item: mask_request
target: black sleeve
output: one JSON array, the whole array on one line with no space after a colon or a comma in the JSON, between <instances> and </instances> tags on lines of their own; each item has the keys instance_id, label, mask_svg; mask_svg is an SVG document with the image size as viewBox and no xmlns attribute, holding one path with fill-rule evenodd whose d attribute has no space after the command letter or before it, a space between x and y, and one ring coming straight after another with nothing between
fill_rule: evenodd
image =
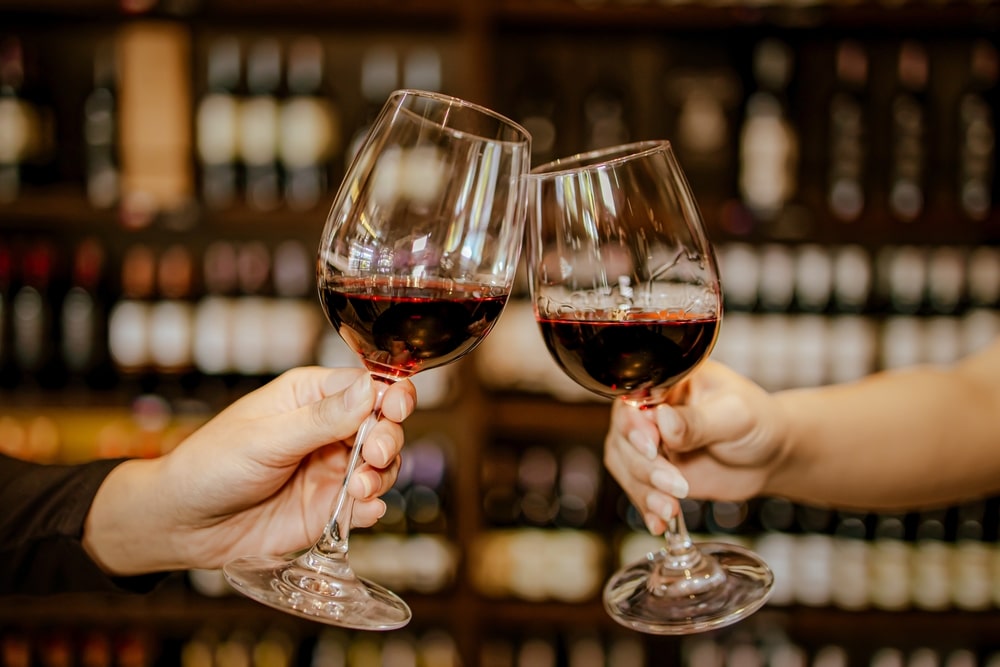
<instances>
[{"instance_id":1,"label":"black sleeve","mask_svg":"<svg viewBox=\"0 0 1000 667\"><path fill-rule=\"evenodd\" d=\"M105 459L77 465L38 464L0 455L0 594L42 594L84 591L127 591L144 592L152 589L165 575L157 574L146 576L118 578L109 577L89 558L81 543L84 523L94 497L106 476L125 459Z\"/></svg>"}]
</instances>

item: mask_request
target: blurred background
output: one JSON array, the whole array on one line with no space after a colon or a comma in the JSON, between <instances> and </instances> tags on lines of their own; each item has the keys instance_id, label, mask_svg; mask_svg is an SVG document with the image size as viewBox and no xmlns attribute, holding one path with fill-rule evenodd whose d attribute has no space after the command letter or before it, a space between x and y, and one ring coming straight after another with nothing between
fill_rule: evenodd
<instances>
[{"instance_id":1,"label":"blurred background","mask_svg":"<svg viewBox=\"0 0 1000 667\"><path fill-rule=\"evenodd\" d=\"M405 87L439 90L489 105L525 124L534 136L533 163L631 139L670 138L699 200L721 263L728 314L714 355L773 390L852 380L884 368L951 361L982 347L1000 331L1000 220L997 151L1000 4L992 0L695 1L663 0L0 0L0 451L44 462L159 455L235 398L293 365L358 363L323 318L314 290L314 253L327 208L359 138L390 90ZM274 612L231 593L217 571L178 572L150 595L0 599L0 666L141 667L428 666L969 667L1000 665L1000 559L997 499L915 515L846 514L765 497L745 503L684 502L691 531L753 546L774 568L778 585L769 607L743 624L695 638L656 638L625 631L605 616L598 597L608 573L657 545L600 463L609 407L573 385L550 361L535 327L524 282L491 337L462 363L418 376L420 407L408 424L405 463L381 524L352 535L355 569L403 594L415 612L410 627L387 635L340 632Z\"/></svg>"}]
</instances>

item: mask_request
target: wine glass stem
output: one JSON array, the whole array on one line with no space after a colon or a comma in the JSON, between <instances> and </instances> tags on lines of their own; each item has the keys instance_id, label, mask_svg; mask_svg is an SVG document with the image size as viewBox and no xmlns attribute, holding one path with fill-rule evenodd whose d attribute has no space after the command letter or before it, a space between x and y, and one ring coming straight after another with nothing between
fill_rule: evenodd
<instances>
[{"instance_id":1,"label":"wine glass stem","mask_svg":"<svg viewBox=\"0 0 1000 667\"><path fill-rule=\"evenodd\" d=\"M701 559L701 553L694 545L688 532L682 512L679 511L667 521L667 528L664 534L666 549L669 559L665 566L671 569L686 570L697 564Z\"/></svg>"},{"instance_id":2,"label":"wine glass stem","mask_svg":"<svg viewBox=\"0 0 1000 667\"><path fill-rule=\"evenodd\" d=\"M346 560L347 555L354 499L348 492L349 481L361 458L362 447L367 437L380 418L382 401L389 384L381 380L376 383L376 397L373 410L358 430L345 473L332 515L321 537L310 550L313 554L336 560Z\"/></svg>"}]
</instances>

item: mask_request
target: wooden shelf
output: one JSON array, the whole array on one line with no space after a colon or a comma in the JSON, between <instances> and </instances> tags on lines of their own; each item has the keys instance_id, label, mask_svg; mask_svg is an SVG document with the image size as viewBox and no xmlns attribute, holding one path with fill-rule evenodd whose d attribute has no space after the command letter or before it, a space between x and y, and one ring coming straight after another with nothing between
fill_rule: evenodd
<instances>
[{"instance_id":1,"label":"wooden shelf","mask_svg":"<svg viewBox=\"0 0 1000 667\"><path fill-rule=\"evenodd\" d=\"M252 2L237 0L204 0L200 13L204 17L230 20L263 19L288 23L306 20L335 20L351 21L353 25L375 26L386 27L386 21L393 23L404 21L410 26L433 26L447 29L460 20L462 4L457 0L310 0L256 0Z\"/></svg>"},{"instance_id":2,"label":"wooden shelf","mask_svg":"<svg viewBox=\"0 0 1000 667\"><path fill-rule=\"evenodd\" d=\"M577 438L589 440L594 439L599 444L608 428L610 417L610 402L596 402L569 403L557 401L543 395L511 394L491 394L485 399L488 404L487 412L490 422L490 431L498 438L522 438L529 436L534 439L553 439L564 440Z\"/></svg>"},{"instance_id":3,"label":"wooden shelf","mask_svg":"<svg viewBox=\"0 0 1000 667\"><path fill-rule=\"evenodd\" d=\"M561 0L191 0L158 3L191 30L193 93L204 93L204 50L216 32L288 35L305 30L350 43L331 55L331 90L341 94L346 129L367 114L357 82L363 50L378 37L404 53L412 45L431 40L443 55L449 92L517 109L520 71L537 42L540 61L551 55L566 66L559 94L583 101L593 73L611 72L636 88L635 103L648 107L635 120L635 134L664 133L661 89L670 70L693 42L705 40L704 51L693 55L692 67L749 69L749 45L763 34L789 35L792 45L849 36L881 42L910 36L961 40L1000 32L1000 4L996 0L935 3L777 4L772 5ZM563 402L546 395L486 390L467 364L454 399L440 407L416 412L405 424L411 442L424 433L443 432L454 442L447 494L448 536L461 551L489 526L483 510L482 454L487 447L580 444L600 453L609 424L610 402ZM90 206L78 175L75 182L29 189L14 203L0 205L0 235L18 241L43 237L58 243L84 235L98 235L114 250L135 242L190 244L193 249L218 239L274 241L292 237L312 245L321 233L332 192L314 210L255 211L241 203L219 212L192 207L184 228L171 228L166 219L137 230L123 228L118 209L99 210ZM84 595L0 599L0 628L139 627L176 640L206 625L256 628L285 623L315 637L322 626L269 609L237 595L212 599L196 594L179 574L150 595ZM996 648L1000 612L881 612L794 607L766 609L744 623L716 634L767 633L776 629L809 648L836 642L862 651L880 645ZM446 627L459 644L465 664L474 664L484 636L522 637L534 631L570 634L578 630L626 633L606 615L598 598L575 604L487 598L474 591L462 554L454 587L433 596L400 591L414 613L413 628ZM46 46L71 33L80 43L91 41L76 26L113 27L133 19L116 0L0 0L0 14L14 26L44 34ZM803 207L817 212L811 221L819 243L861 242L869 246L909 241L883 210L871 207L851 229L825 217L825 185L810 172L812 191L802 187ZM29 413L40 408L72 419L74 406L110 418L127 417L133 384L104 393L68 389L49 393L22 391L0 393L0 399ZM944 205L936 205L914 234L921 243L1000 243L1000 209L985 223L963 223ZM708 179L707 194L696 193L707 222L720 230L737 197L735 178ZM80 121L73 104L87 92L90 52L79 47L63 59L81 67L74 78L59 70L51 81L76 81L78 90L62 94L66 128ZM625 527L617 512L618 489L608 479L606 500L593 522L608 535L609 552ZM217 410L263 378L246 377L231 385L219 378L197 397ZM680 642L675 638L647 638L650 654L674 664ZM733 236L729 240L785 242L760 225L758 236ZM802 113L812 119L825 118L826 96ZM66 153L62 171L80 172L80 158ZM560 136L582 136L568 116ZM809 72L830 67L825 59Z\"/></svg>"},{"instance_id":4,"label":"wooden shelf","mask_svg":"<svg viewBox=\"0 0 1000 667\"><path fill-rule=\"evenodd\" d=\"M570 0L499 0L494 14L499 25L514 28L586 29L670 30L723 30L737 28L767 27L792 29L825 27L832 28L877 29L881 34L916 29L955 30L982 29L983 25L1000 24L1000 9L992 3L955 3L937 6L910 4L895 6L873 2L864 3L768 4L739 3L721 4L640 2L636 3L596 2L574 2Z\"/></svg>"}]
</instances>

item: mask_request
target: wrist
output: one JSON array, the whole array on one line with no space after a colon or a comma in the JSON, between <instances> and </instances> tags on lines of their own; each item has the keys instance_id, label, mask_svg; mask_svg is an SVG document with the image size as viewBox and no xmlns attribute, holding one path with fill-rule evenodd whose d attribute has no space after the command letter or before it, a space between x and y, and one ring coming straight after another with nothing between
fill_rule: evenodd
<instances>
[{"instance_id":1,"label":"wrist","mask_svg":"<svg viewBox=\"0 0 1000 667\"><path fill-rule=\"evenodd\" d=\"M774 456L768 465L763 491L763 495L786 497L794 493L795 486L793 482L800 469L801 459L804 449L800 444L803 437L800 426L794 418L808 408L802 404L808 390L788 390L774 394L771 402L773 408L772 433L768 436L772 439Z\"/></svg>"},{"instance_id":2,"label":"wrist","mask_svg":"<svg viewBox=\"0 0 1000 667\"><path fill-rule=\"evenodd\" d=\"M111 471L94 496L84 527L81 543L90 558L109 576L127 576L177 569L181 566L170 547L171 536L158 523L156 510L158 494L155 481L160 460L155 459L135 459L124 462Z\"/></svg>"}]
</instances>

